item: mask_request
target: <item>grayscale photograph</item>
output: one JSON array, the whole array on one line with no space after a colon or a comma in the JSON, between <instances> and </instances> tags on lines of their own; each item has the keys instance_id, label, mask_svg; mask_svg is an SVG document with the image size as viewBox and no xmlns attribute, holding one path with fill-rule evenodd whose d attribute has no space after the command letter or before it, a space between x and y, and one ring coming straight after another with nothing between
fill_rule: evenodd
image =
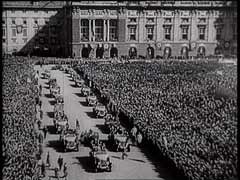
<instances>
[{"instance_id":1,"label":"grayscale photograph","mask_svg":"<svg viewBox=\"0 0 240 180\"><path fill-rule=\"evenodd\" d=\"M237 112L237 1L171 1L158 1L2 1L2 141L2 180L238 180Z\"/></svg>"}]
</instances>

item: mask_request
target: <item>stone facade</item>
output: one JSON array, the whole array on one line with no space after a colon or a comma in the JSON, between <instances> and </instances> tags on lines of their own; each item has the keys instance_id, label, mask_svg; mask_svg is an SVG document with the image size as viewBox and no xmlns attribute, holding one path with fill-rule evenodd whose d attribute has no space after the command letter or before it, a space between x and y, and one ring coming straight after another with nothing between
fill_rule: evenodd
<instances>
[{"instance_id":1,"label":"stone facade","mask_svg":"<svg viewBox=\"0 0 240 180\"><path fill-rule=\"evenodd\" d=\"M67 1L69 2L52 1L49 3L41 1L36 1L30 6L31 1L22 1L18 4L6 1L3 5L3 22L2 27L5 32L5 36L3 36L3 47L4 52L11 53L14 51L33 52L35 48L40 49L40 54L44 53L44 49L48 49L48 54L53 56L74 57L82 57L83 50L95 58L98 47L102 52L100 57L111 57L111 47L117 48L117 56L127 56L131 54L132 49L136 49L136 56L147 56L149 47L152 49L153 57L160 56L196 56L200 55L205 56L213 55L217 53L228 55L237 53L237 5L232 1L110 1ZM17 31L18 28L27 29L27 35L22 33L16 32L16 36L13 31ZM34 33L38 26L42 31ZM11 24L14 19L16 24ZM48 20L48 24L44 23ZM26 24L22 23L26 20Z\"/></svg>"}]
</instances>

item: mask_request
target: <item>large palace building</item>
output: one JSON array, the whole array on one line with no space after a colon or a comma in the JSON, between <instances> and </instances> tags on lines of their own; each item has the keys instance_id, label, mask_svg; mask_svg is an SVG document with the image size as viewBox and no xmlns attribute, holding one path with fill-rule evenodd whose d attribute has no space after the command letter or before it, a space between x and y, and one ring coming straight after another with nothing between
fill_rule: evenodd
<instances>
[{"instance_id":1,"label":"large palace building","mask_svg":"<svg viewBox=\"0 0 240 180\"><path fill-rule=\"evenodd\" d=\"M16 2L12 1L5 1L3 4L3 19L2 23L3 39L3 51L7 53L18 52L45 56L80 57L86 58L90 57L97 58L117 57L122 56L155 58L156 57L185 57L208 56L221 54L226 55L237 55L237 2L233 1L66 1L20 1Z\"/></svg>"}]
</instances>

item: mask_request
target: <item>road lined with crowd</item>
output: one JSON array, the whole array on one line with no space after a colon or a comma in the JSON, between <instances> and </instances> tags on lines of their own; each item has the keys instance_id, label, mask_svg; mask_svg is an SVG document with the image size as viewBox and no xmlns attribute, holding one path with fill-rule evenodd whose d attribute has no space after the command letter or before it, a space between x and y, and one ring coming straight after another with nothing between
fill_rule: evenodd
<instances>
[{"instance_id":1,"label":"road lined with crowd","mask_svg":"<svg viewBox=\"0 0 240 180\"><path fill-rule=\"evenodd\" d=\"M98 62L70 60L49 58L49 62L63 64L67 62L71 64L67 69L74 74L72 67L86 79L85 83L78 88L77 81L66 73L59 71L64 66L46 66L44 60L37 58L31 58L15 57L4 60L3 93L3 156L5 160L3 172L3 179L36 179L59 178L72 179L117 178L157 178L172 179L176 178L165 172L163 163L157 161L160 175L155 171L151 162L138 147L132 145L130 154L124 151L130 147L127 139L125 146L116 143L117 148L123 148L122 156L118 157L121 153L108 151L114 166L113 171L97 174L88 170L89 163L86 158L89 154L89 147L79 146L79 152L65 152L60 150L59 143L60 134L69 128L75 128L75 123L79 125L82 132L81 136L86 139L85 130L92 129L103 135L99 127L104 126L108 128L114 144L114 133L119 131L126 135L130 134L136 140L138 145L144 145L144 141L150 141L160 149L159 154L163 154L172 160L178 168L184 171L185 175L195 180L202 179L228 179L236 176L237 158L237 148L236 144L237 124L236 86L237 78L235 65L222 65L215 61L181 61L137 62L121 61L112 63L108 61ZM101 106L88 107L92 97L82 97L82 91L88 88L85 84L91 87L91 91L99 90L101 94L100 99L105 96L109 101L104 103L109 113L103 118L93 118L91 111L97 115L101 116ZM125 132L121 127L118 115L120 111L127 115L132 123L131 132ZM53 117L57 118L55 111L62 111L60 118L66 118L67 124L58 134L52 132L53 128L59 131ZM40 75L46 70L56 78L58 90L56 94L62 93L62 97L56 96L55 91L50 82L51 78L45 79ZM52 107L57 102L64 103L63 111ZM92 150L90 154L95 158L95 146L89 141ZM96 145L104 149L102 142L98 141ZM35 72L33 62L40 62L40 66L35 66ZM125 156L129 156L128 161L121 161ZM84 105L87 99L88 106Z\"/></svg>"},{"instance_id":2,"label":"road lined with crowd","mask_svg":"<svg viewBox=\"0 0 240 180\"><path fill-rule=\"evenodd\" d=\"M163 153L173 160L177 167L182 168L186 175L194 179L227 179L236 175L237 159L237 103L236 99L237 87L237 67L232 65L229 66L220 64L215 61L204 61L182 62L171 61L160 63L149 63L139 62L123 64L89 63L81 65L78 70L87 76L88 79L93 82L94 86L102 92L107 91L107 95L118 105L117 109L121 109L126 114L133 119L134 124L146 139L151 139L159 148Z\"/></svg>"}]
</instances>

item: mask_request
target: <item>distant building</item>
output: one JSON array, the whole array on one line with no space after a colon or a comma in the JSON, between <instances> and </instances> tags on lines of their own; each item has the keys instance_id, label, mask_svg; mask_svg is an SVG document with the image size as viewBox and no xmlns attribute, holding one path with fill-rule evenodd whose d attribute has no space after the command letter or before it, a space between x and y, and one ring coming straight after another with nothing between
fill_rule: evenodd
<instances>
[{"instance_id":1,"label":"distant building","mask_svg":"<svg viewBox=\"0 0 240 180\"><path fill-rule=\"evenodd\" d=\"M28 44L24 38L23 33L19 35L12 30L18 26L12 24L13 18L20 19L22 23L25 17L30 23L28 32L30 33L29 37L36 38L35 46L30 45L28 49L37 48L43 49L50 48L49 55L68 57L96 57L100 58L104 57L125 56L143 56L149 58L159 57L200 56L206 56L219 54L230 55L237 54L237 3L234 1L71 1L59 3L61 1L47 1L42 4L50 4L40 8L40 4L44 1L38 1L39 13L34 17L34 8L24 8L28 15L24 17L23 6L18 7L3 5L6 23L3 27L8 34L3 43L6 52L12 52L17 46L17 52L23 45ZM53 25L42 25L47 27L48 32L43 35L39 33L37 37L34 37L34 26L35 21L44 21L44 18L49 18ZM44 36L47 42L40 40ZM60 6L53 6L54 2ZM52 14L45 13L51 11ZM11 12L15 10L15 14ZM24 25L24 23L19 24Z\"/></svg>"}]
</instances>

